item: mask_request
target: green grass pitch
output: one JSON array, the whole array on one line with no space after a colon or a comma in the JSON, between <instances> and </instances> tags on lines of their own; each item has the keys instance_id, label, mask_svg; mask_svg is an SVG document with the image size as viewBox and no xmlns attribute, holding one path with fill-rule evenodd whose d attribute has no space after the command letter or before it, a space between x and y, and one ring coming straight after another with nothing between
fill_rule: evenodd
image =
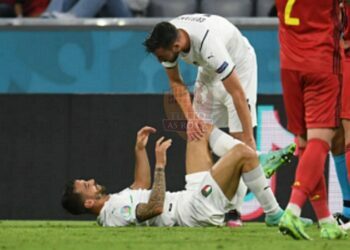
<instances>
[{"instance_id":1,"label":"green grass pitch","mask_svg":"<svg viewBox=\"0 0 350 250\"><path fill-rule=\"evenodd\" d=\"M284 237L277 232L277 228L271 228L267 227L262 223L245 223L244 227L231 229L229 228L179 228L181 227L167 228L137 227L113 228L102 228L98 226L93 222L42 221L0 221L0 250L7 249L72 249L76 250L99 249L153 249L168 249L190 250L199 249L203 250L208 249L241 249L258 250L262 249L295 250L300 249L304 250L317 249L327 250L328 249L341 250L350 249L350 238L343 240L321 240L318 234L318 230L315 225L307 230L314 239L313 241L296 241L288 237Z\"/></svg>"}]
</instances>

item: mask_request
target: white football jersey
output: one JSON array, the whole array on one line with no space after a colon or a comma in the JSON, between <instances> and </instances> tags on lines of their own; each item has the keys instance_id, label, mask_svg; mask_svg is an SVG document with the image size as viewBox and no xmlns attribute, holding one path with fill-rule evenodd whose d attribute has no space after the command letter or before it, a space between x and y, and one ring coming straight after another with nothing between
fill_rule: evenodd
<instances>
[{"instance_id":1,"label":"white football jersey","mask_svg":"<svg viewBox=\"0 0 350 250\"><path fill-rule=\"evenodd\" d=\"M147 203L149 199L151 191L143 189L135 190L129 189L131 188L127 188L122 191L118 193L111 194L109 199L104 205L97 219L98 224L102 226L112 227L134 225L164 226L172 226L177 225L177 221L178 221L176 213L177 207L177 202L184 192L166 192L163 212L162 214L151 219L141 223L137 221L136 214L136 208L139 203Z\"/></svg>"},{"instance_id":2,"label":"white football jersey","mask_svg":"<svg viewBox=\"0 0 350 250\"><path fill-rule=\"evenodd\" d=\"M187 63L196 65L209 74L218 76L222 80L226 78L235 68L240 69L240 62L245 62L245 56L253 50L248 41L235 26L226 19L220 16L203 14L191 14L180 16L170 21L176 28L184 30L190 36L191 47L189 53L181 53L179 57ZM176 66L177 62L163 62L163 67L170 68Z\"/></svg>"}]
</instances>

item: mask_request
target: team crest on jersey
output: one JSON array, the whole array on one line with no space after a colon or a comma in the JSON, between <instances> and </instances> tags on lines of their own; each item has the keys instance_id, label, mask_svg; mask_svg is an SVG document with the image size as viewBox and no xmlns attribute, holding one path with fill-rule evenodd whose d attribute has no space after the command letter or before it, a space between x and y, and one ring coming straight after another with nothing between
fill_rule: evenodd
<instances>
[{"instance_id":1,"label":"team crest on jersey","mask_svg":"<svg viewBox=\"0 0 350 250\"><path fill-rule=\"evenodd\" d=\"M225 60L222 65L216 70L216 73L220 74L220 73L224 72L224 71L228 66L228 64Z\"/></svg>"},{"instance_id":2,"label":"team crest on jersey","mask_svg":"<svg viewBox=\"0 0 350 250\"><path fill-rule=\"evenodd\" d=\"M201 190L201 192L204 197L208 197L212 192L212 186L210 185L205 185Z\"/></svg>"},{"instance_id":3,"label":"team crest on jersey","mask_svg":"<svg viewBox=\"0 0 350 250\"><path fill-rule=\"evenodd\" d=\"M127 220L130 219L131 215L131 207L127 205L125 206L124 206L120 209L120 213L123 218Z\"/></svg>"}]
</instances>

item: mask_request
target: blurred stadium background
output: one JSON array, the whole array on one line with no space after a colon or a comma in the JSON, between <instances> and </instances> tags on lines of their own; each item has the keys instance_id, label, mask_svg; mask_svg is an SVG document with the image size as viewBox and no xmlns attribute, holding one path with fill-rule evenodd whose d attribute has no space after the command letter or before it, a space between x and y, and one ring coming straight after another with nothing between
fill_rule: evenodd
<instances>
[{"instance_id":1,"label":"blurred stadium background","mask_svg":"<svg viewBox=\"0 0 350 250\"><path fill-rule=\"evenodd\" d=\"M133 176L133 147L136 131L145 124L155 126L161 134L174 138L173 147L169 153L169 163L167 169L168 189L173 191L182 189L184 184L184 157L185 143L182 131L176 125L176 119L180 119L179 109L169 95L169 89L165 72L155 58L145 53L142 43L148 32L156 22L187 13L200 12L217 14L228 17L230 21L237 25L256 50L259 70L258 126L256 134L258 148L263 151L282 147L293 141L293 136L286 131L285 111L283 107L279 74L279 48L277 34L277 19L267 16L274 15L273 0L151 0L142 17L124 18L0 18L0 188L1 192L0 207L0 219L52 220L75 219L64 212L60 205L60 197L65 181L74 178L95 178L113 192L120 190L131 183ZM288 200L296 163L295 158L291 166L281 169L271 181L278 199L284 208ZM340 211L342 201L334 170L333 160L329 158L326 168L329 192L329 201L332 212ZM243 216L247 220L261 220L261 211L253 196L247 194ZM181 63L182 73L189 88L193 88L196 72L195 68ZM153 160L153 140L150 140L149 154ZM303 215L314 217L308 205ZM88 215L77 219L92 219Z\"/></svg>"}]
</instances>

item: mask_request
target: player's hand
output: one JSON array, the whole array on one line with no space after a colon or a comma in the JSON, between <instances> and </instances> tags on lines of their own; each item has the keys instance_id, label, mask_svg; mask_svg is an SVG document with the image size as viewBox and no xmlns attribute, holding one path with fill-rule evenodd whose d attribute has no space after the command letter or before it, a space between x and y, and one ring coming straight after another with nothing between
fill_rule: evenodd
<instances>
[{"instance_id":1,"label":"player's hand","mask_svg":"<svg viewBox=\"0 0 350 250\"><path fill-rule=\"evenodd\" d=\"M137 135L135 148L138 150L141 150L145 148L148 142L149 135L152 133L152 134L156 132L156 129L152 127L146 126L144 127L138 131Z\"/></svg>"},{"instance_id":2,"label":"player's hand","mask_svg":"<svg viewBox=\"0 0 350 250\"><path fill-rule=\"evenodd\" d=\"M254 150L255 152L256 148L256 145L254 137L252 135L250 136L251 135L248 136L244 135L242 139L244 143Z\"/></svg>"},{"instance_id":3,"label":"player's hand","mask_svg":"<svg viewBox=\"0 0 350 250\"><path fill-rule=\"evenodd\" d=\"M165 166L167 162L167 158L166 154L168 149L171 145L172 143L172 139L164 140L166 138L162 137L161 138L157 140L155 148L156 163L156 167L159 168L165 168Z\"/></svg>"},{"instance_id":4,"label":"player's hand","mask_svg":"<svg viewBox=\"0 0 350 250\"><path fill-rule=\"evenodd\" d=\"M204 136L205 132L205 124L203 120L196 116L192 119L188 119L187 124L187 136L189 141L195 140L199 140Z\"/></svg>"}]
</instances>

